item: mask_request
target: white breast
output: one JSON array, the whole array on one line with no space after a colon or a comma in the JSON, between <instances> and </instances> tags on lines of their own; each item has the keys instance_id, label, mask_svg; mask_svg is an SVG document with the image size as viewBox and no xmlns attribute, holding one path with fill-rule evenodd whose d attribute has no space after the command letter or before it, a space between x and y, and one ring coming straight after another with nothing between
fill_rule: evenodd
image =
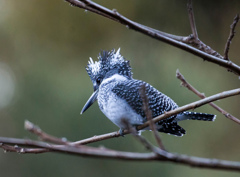
<instances>
[{"instance_id":1,"label":"white breast","mask_svg":"<svg viewBox=\"0 0 240 177\"><path fill-rule=\"evenodd\" d=\"M111 77L103 81L99 89L98 98L98 103L101 110L113 123L119 127L124 129L126 125L122 122L122 119L126 119L131 125L141 125L143 122L143 118L135 112L125 100L119 97L114 93L111 91L114 86L120 82L125 82L123 81L127 79L126 78L117 74L116 74Z\"/></svg>"},{"instance_id":2,"label":"white breast","mask_svg":"<svg viewBox=\"0 0 240 177\"><path fill-rule=\"evenodd\" d=\"M116 98L115 96L109 96L109 98L107 102L106 102L102 105L102 109L101 111L115 124L119 127L122 128L127 128L124 126L126 126L122 121L122 119L126 119L131 125L141 125L143 122L143 120L141 116L134 112L132 108L128 105L126 101L120 98Z\"/></svg>"}]
</instances>

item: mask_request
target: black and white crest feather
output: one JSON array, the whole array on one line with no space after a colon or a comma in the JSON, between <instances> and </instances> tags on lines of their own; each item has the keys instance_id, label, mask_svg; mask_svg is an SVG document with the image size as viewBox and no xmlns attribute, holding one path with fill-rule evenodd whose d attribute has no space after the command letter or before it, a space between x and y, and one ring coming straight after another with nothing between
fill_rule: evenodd
<instances>
[{"instance_id":1,"label":"black and white crest feather","mask_svg":"<svg viewBox=\"0 0 240 177\"><path fill-rule=\"evenodd\" d=\"M119 73L120 74L126 76L131 79L132 78L132 74L130 64L129 66L129 61L126 61L123 56L121 56L120 52L120 48L119 48L116 53L114 49L111 51L103 51L99 54L98 59L100 61L95 61L95 63L91 57L86 68L87 72L91 79L92 80L96 79L96 77L102 76L104 77L108 71L115 69L117 69Z\"/></svg>"}]
</instances>

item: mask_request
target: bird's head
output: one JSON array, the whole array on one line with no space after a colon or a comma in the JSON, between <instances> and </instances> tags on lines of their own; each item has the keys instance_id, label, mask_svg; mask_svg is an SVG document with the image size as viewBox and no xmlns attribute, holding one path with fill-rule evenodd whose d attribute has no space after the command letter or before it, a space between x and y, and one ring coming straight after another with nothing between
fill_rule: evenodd
<instances>
[{"instance_id":1,"label":"bird's head","mask_svg":"<svg viewBox=\"0 0 240 177\"><path fill-rule=\"evenodd\" d=\"M126 61L122 55L121 57L120 51L120 47L115 53L115 50L109 51L103 51L99 54L98 59L99 61L94 62L92 58L90 56L90 59L86 68L86 70L93 84L94 93L93 91L93 93L83 108L81 112L81 114L89 108L94 102L97 98L98 93L98 89L101 84L105 79L109 78L115 74L118 74L127 78L127 79L131 79L132 78L132 74L130 64L129 66L129 61Z\"/></svg>"}]
</instances>

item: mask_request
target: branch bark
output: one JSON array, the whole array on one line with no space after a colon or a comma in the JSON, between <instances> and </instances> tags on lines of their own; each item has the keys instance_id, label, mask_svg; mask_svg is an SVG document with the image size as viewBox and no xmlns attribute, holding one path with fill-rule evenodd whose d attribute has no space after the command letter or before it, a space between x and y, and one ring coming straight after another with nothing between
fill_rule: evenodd
<instances>
[{"instance_id":1,"label":"branch bark","mask_svg":"<svg viewBox=\"0 0 240 177\"><path fill-rule=\"evenodd\" d=\"M127 26L127 28L132 29L141 33L148 36L166 43L186 51L203 59L204 60L217 64L221 66L238 75L240 75L240 67L234 63L233 62L224 60L222 56L210 47L203 43L202 41L198 40L194 40L193 35L185 36L178 36L166 33L143 25L135 22L125 17L119 13L115 10L111 10L96 3L89 0L64 0L72 5L92 12L110 19ZM191 45L195 46L194 47L190 46Z\"/></svg>"}]
</instances>

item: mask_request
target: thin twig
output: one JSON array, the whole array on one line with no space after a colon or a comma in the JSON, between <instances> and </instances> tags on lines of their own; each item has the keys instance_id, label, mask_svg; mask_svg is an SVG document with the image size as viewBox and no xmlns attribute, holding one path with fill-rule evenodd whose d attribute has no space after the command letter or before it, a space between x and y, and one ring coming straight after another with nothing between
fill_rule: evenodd
<instances>
[{"instance_id":1,"label":"thin twig","mask_svg":"<svg viewBox=\"0 0 240 177\"><path fill-rule=\"evenodd\" d=\"M37 135L41 140L51 142L57 144L66 144L71 143L66 140L62 138L62 139L55 137L44 132L37 126L32 123L31 122L26 120L24 125L26 130L30 131L32 133Z\"/></svg>"},{"instance_id":2,"label":"thin twig","mask_svg":"<svg viewBox=\"0 0 240 177\"><path fill-rule=\"evenodd\" d=\"M5 152L15 152L21 154L27 154L25 153L33 154L31 153L37 154L41 153L50 152L50 150L45 148L23 148L16 145L14 146L8 145L1 143L0 146L4 151Z\"/></svg>"},{"instance_id":3,"label":"thin twig","mask_svg":"<svg viewBox=\"0 0 240 177\"><path fill-rule=\"evenodd\" d=\"M230 29L230 32L227 42L225 46L224 54L224 58L225 60L229 60L228 54L229 52L231 42L236 32L235 33L235 28L239 20L239 15L238 13L235 17L233 22L231 26L230 27L231 31Z\"/></svg>"},{"instance_id":4,"label":"thin twig","mask_svg":"<svg viewBox=\"0 0 240 177\"><path fill-rule=\"evenodd\" d=\"M171 154L164 150L164 147L160 147L160 148L154 146L142 136L138 134L137 130L133 127L131 127L131 124L130 126L128 122L127 122L128 124L129 132L131 132L137 140L143 144L146 148L147 149L153 152L157 155L161 157L162 158L167 158L165 159L169 158L169 160L172 156Z\"/></svg>"},{"instance_id":5,"label":"thin twig","mask_svg":"<svg viewBox=\"0 0 240 177\"><path fill-rule=\"evenodd\" d=\"M178 69L176 72L176 77L182 82L181 85L187 88L198 96L203 99L207 97L205 95L201 93L197 90L190 84L186 81L184 77L179 71ZM240 124L240 120L224 110L215 104L213 103L209 103L209 105L210 105L217 110L223 114L224 116L237 123Z\"/></svg>"},{"instance_id":6,"label":"thin twig","mask_svg":"<svg viewBox=\"0 0 240 177\"><path fill-rule=\"evenodd\" d=\"M74 6L88 10L94 13L98 14L115 21L122 24L126 26L130 29L132 29L144 34L153 38L164 42L179 48L200 57L205 60L219 65L226 68L234 73L238 75L240 75L240 66L239 66L234 63L230 61L222 60L223 57L221 55L199 40L198 39L196 44L195 41L197 40L192 40L192 39L191 35L186 37L173 35L162 32L143 25L130 20L119 13L115 10L110 10L96 3L89 0L65 0ZM186 43L195 46L193 47L186 44ZM195 48L194 47L197 47L197 49Z\"/></svg>"},{"instance_id":7,"label":"thin twig","mask_svg":"<svg viewBox=\"0 0 240 177\"><path fill-rule=\"evenodd\" d=\"M126 126L124 127L128 127L126 129L137 139L146 147L146 149L151 151L155 153L156 153L155 150L156 152L156 148L144 138L138 134L140 133L134 128L136 127L131 126L129 122L125 119L122 119L122 123Z\"/></svg>"},{"instance_id":8,"label":"thin twig","mask_svg":"<svg viewBox=\"0 0 240 177\"><path fill-rule=\"evenodd\" d=\"M73 145L84 145L89 144L91 143L100 141L109 139L117 137L120 137L120 135L118 131L114 132L113 132L100 135L96 135L92 137L77 141L76 141L72 143L69 144ZM124 131L124 134L128 134L127 131Z\"/></svg>"},{"instance_id":9,"label":"thin twig","mask_svg":"<svg viewBox=\"0 0 240 177\"><path fill-rule=\"evenodd\" d=\"M159 147L163 150L165 150L165 148L158 132L157 131L156 125L153 123L152 118L152 112L149 108L149 100L146 94L146 86L144 85L143 84L140 90L140 94L142 99L143 105L143 109L147 118L147 119L149 122L149 126L150 128L153 132L155 138Z\"/></svg>"},{"instance_id":10,"label":"thin twig","mask_svg":"<svg viewBox=\"0 0 240 177\"><path fill-rule=\"evenodd\" d=\"M188 4L187 5L188 9L188 13L190 22L190 24L192 32L193 35L196 40L198 39L198 35L196 26L195 21L193 10L192 0L188 0Z\"/></svg>"}]
</instances>

